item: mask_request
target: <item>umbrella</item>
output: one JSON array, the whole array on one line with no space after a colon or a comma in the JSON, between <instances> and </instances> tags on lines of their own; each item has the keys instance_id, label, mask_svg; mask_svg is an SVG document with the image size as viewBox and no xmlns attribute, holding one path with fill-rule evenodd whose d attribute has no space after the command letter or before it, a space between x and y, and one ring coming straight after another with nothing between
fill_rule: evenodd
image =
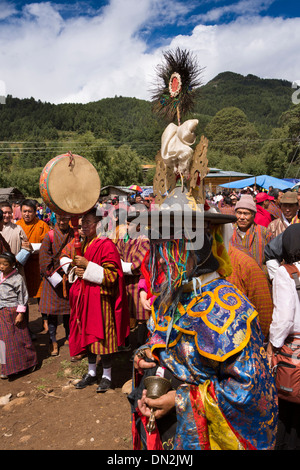
<instances>
[{"instance_id":1,"label":"umbrella","mask_svg":"<svg viewBox=\"0 0 300 470\"><path fill-rule=\"evenodd\" d=\"M138 192L142 192L143 190L140 186L136 185L132 185L128 188L131 190Z\"/></svg>"},{"instance_id":2,"label":"umbrella","mask_svg":"<svg viewBox=\"0 0 300 470\"><path fill-rule=\"evenodd\" d=\"M146 189L142 192L141 196L143 197L143 198L148 196L153 193L153 188L151 187Z\"/></svg>"},{"instance_id":3,"label":"umbrella","mask_svg":"<svg viewBox=\"0 0 300 470\"><path fill-rule=\"evenodd\" d=\"M293 184L283 180L284 179L280 179L266 175L260 175L260 176L244 179L220 185L221 187L238 189L253 185L255 184L266 189L270 186L274 186L273 187L281 190L285 190L291 188Z\"/></svg>"}]
</instances>

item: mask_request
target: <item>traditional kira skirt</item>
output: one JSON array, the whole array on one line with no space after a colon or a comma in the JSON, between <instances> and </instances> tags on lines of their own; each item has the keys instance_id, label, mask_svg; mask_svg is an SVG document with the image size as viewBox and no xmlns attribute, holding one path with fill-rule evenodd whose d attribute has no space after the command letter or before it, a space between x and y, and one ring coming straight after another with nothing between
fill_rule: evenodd
<instances>
[{"instance_id":1,"label":"traditional kira skirt","mask_svg":"<svg viewBox=\"0 0 300 470\"><path fill-rule=\"evenodd\" d=\"M0 309L0 351L1 373L3 375L8 375L15 374L28 369L33 366L37 365L37 354L32 342L26 321L24 319L19 325L15 325L15 321L17 314L16 307L8 307Z\"/></svg>"}]
</instances>

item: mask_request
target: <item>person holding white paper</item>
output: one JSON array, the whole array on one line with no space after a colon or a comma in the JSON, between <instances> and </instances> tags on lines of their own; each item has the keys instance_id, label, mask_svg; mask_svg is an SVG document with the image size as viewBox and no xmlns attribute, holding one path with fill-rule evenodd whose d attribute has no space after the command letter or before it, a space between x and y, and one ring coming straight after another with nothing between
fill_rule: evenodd
<instances>
[{"instance_id":1,"label":"person holding white paper","mask_svg":"<svg viewBox=\"0 0 300 470\"><path fill-rule=\"evenodd\" d=\"M44 279L41 295L40 304L40 310L43 315L47 315L50 341L49 348L50 354L54 356L58 355L58 345L56 335L58 320L58 316L62 314L67 342L69 335L69 327L70 309L67 288L66 276L60 264L60 256L63 249L74 237L74 232L70 225L70 217L66 215L64 216L56 214L56 226L46 234L41 246L39 254L40 272Z\"/></svg>"},{"instance_id":2,"label":"person holding white paper","mask_svg":"<svg viewBox=\"0 0 300 470\"><path fill-rule=\"evenodd\" d=\"M29 241L29 247L31 254L29 259L24 266L25 275L29 298L35 298L39 302L41 293L42 283L43 282L40 275L39 260L39 254L33 250L32 244L41 244L46 234L51 229L44 221L40 220L36 216L36 201L29 199L25 199L21 204L22 219L18 220L16 224L22 227ZM45 331L47 331L48 327L46 318L43 318L43 326ZM28 309L26 314L29 322L29 314Z\"/></svg>"},{"instance_id":3,"label":"person holding white paper","mask_svg":"<svg viewBox=\"0 0 300 470\"><path fill-rule=\"evenodd\" d=\"M26 235L29 243L28 247L31 252L30 258L25 267L25 274L28 288L29 298L40 298L41 286L41 280L39 270L39 258L38 254L39 248L46 234L51 228L43 221L39 220L36 216L36 204L34 200L26 199L21 204L22 219L19 220L15 223L22 228Z\"/></svg>"}]
</instances>

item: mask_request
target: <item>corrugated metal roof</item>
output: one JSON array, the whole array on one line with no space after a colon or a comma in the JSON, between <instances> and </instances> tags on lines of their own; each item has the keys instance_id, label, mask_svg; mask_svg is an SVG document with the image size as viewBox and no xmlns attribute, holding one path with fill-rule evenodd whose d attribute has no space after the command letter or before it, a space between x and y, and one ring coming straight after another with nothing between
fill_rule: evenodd
<instances>
[{"instance_id":1,"label":"corrugated metal roof","mask_svg":"<svg viewBox=\"0 0 300 470\"><path fill-rule=\"evenodd\" d=\"M9 194L14 193L22 194L21 191L14 187L11 187L7 188L0 188L0 193L1 195L5 194Z\"/></svg>"},{"instance_id":2,"label":"corrugated metal roof","mask_svg":"<svg viewBox=\"0 0 300 470\"><path fill-rule=\"evenodd\" d=\"M214 168L210 168L209 171L209 173L205 176L207 177L211 176L216 177L252 177L253 175L240 172L232 171L227 171L219 169Z\"/></svg>"},{"instance_id":3,"label":"corrugated metal roof","mask_svg":"<svg viewBox=\"0 0 300 470\"><path fill-rule=\"evenodd\" d=\"M100 192L102 193L104 190L111 189L122 192L130 194L134 193L134 191L129 189L127 188L129 187L119 186L110 185L103 187Z\"/></svg>"}]
</instances>

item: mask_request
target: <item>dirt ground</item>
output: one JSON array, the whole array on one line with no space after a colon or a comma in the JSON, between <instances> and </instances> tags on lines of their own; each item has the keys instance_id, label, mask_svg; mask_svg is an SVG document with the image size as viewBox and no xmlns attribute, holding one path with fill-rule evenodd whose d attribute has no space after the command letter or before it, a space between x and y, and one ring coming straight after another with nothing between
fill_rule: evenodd
<instances>
[{"instance_id":1,"label":"dirt ground","mask_svg":"<svg viewBox=\"0 0 300 470\"><path fill-rule=\"evenodd\" d=\"M126 393L122 393L122 387L131 377L132 369L131 352L118 353L114 355L112 378L115 389L103 393L96 393L96 384L81 390L76 390L73 381L80 378L87 370L87 360L85 359L78 363L71 363L68 345L64 345L64 328L60 321L58 329L59 357L50 357L48 351L48 334L41 333L42 327L42 320L36 304L30 304L30 330L36 334L37 338L34 342L37 352L40 365L34 372L19 375L12 379L0 380L0 397L11 394L10 400L8 404L0 406L0 450L132 450L130 415L130 408ZM98 375L100 379L102 370L101 361L98 365ZM132 332L130 341L134 348L135 338Z\"/></svg>"}]
</instances>

